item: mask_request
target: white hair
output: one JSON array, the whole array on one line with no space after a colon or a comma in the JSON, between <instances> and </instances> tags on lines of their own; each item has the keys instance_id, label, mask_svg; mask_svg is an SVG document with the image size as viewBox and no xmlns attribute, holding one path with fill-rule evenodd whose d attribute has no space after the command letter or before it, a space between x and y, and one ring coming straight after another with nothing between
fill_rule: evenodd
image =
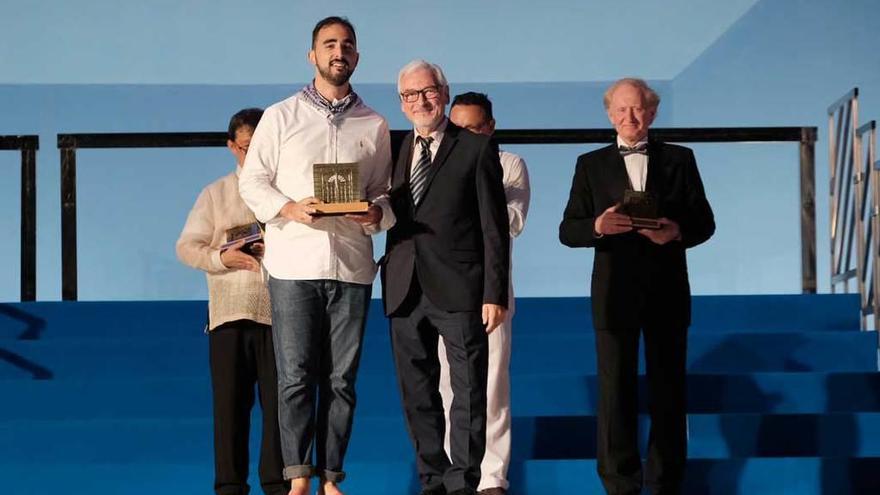
<instances>
[{"instance_id":1,"label":"white hair","mask_svg":"<svg viewBox=\"0 0 880 495\"><path fill-rule=\"evenodd\" d=\"M643 79L631 77L616 80L606 91L603 98L603 103L606 110L610 108L610 102L615 91L622 86L629 85L639 89L642 94L645 104L650 108L655 110L659 107L660 99L659 94L648 85Z\"/></svg>"},{"instance_id":2,"label":"white hair","mask_svg":"<svg viewBox=\"0 0 880 495\"><path fill-rule=\"evenodd\" d=\"M427 70L431 72L438 86L443 87L448 87L447 80L441 68L437 65L422 59L415 59L404 66L400 71L398 77L398 92L402 92L401 80L407 75L418 70Z\"/></svg>"}]
</instances>

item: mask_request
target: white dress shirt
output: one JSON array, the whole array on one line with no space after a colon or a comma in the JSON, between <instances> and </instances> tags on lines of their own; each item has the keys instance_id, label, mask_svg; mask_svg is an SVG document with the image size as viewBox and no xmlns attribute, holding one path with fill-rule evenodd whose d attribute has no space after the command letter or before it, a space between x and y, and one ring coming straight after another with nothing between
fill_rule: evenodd
<instances>
[{"instance_id":1,"label":"white dress shirt","mask_svg":"<svg viewBox=\"0 0 880 495\"><path fill-rule=\"evenodd\" d=\"M300 92L267 108L253 135L241 174L239 186L242 198L260 220L266 223L264 266L271 276L279 279L298 280L328 279L369 285L375 277L376 267L370 235L394 226L395 218L387 198L390 182L391 153L388 125L384 118L360 101L339 116L310 104ZM382 209L382 219L378 225L364 226L344 217L324 217L308 225L282 218L278 213L286 203L315 195L313 165L317 163L341 163L358 162L361 195Z\"/></svg>"},{"instance_id":2,"label":"white dress shirt","mask_svg":"<svg viewBox=\"0 0 880 495\"><path fill-rule=\"evenodd\" d=\"M648 172L648 158L647 154L633 153L623 157L631 185L635 191L644 191ZM617 146L629 146L618 134L617 139ZM648 141L646 136L634 146L647 145Z\"/></svg>"},{"instance_id":3,"label":"white dress shirt","mask_svg":"<svg viewBox=\"0 0 880 495\"><path fill-rule=\"evenodd\" d=\"M432 162L436 155L445 132L448 123L448 119L444 118L440 125L426 137L432 138L432 141L429 146L429 149ZM414 129L413 147L413 154L411 163L410 176L414 172L415 168L419 161L421 156L421 144L418 143L417 138L420 137L419 133Z\"/></svg>"},{"instance_id":4,"label":"white dress shirt","mask_svg":"<svg viewBox=\"0 0 880 495\"><path fill-rule=\"evenodd\" d=\"M511 237L517 237L523 230L528 212L530 200L530 185L528 172L524 160L516 154L500 150L499 156L503 172L503 182L508 212L510 233Z\"/></svg>"}]
</instances>

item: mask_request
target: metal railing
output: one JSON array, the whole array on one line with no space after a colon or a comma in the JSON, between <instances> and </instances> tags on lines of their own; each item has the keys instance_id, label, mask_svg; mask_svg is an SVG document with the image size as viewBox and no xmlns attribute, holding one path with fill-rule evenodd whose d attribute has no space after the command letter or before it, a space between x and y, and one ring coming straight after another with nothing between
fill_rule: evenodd
<instances>
[{"instance_id":1,"label":"metal railing","mask_svg":"<svg viewBox=\"0 0 880 495\"><path fill-rule=\"evenodd\" d=\"M163 148L214 147L225 146L227 137L224 132L197 132L189 133L58 134L58 145L61 158L62 300L77 300L76 173L76 151L80 148ZM689 143L780 142L799 142L800 157L801 267L802 276L801 284L803 293L815 293L817 288L816 269L815 170L815 144L818 130L814 127L743 127L739 128L699 128L651 129L652 137L668 142ZM542 129L538 130L497 130L495 140L500 144L586 144L611 143L616 133L611 129ZM391 133L392 149L397 149L408 131L396 130Z\"/></svg>"},{"instance_id":2,"label":"metal railing","mask_svg":"<svg viewBox=\"0 0 880 495\"><path fill-rule=\"evenodd\" d=\"M829 126L830 205L831 291L835 292L841 287L844 293L850 291L850 281L854 280L858 291L860 303L860 326L862 330L868 329L869 316L874 330L880 329L880 173L877 166L877 139L876 120L859 126L858 88L853 88L828 108Z\"/></svg>"},{"instance_id":3,"label":"metal railing","mask_svg":"<svg viewBox=\"0 0 880 495\"><path fill-rule=\"evenodd\" d=\"M873 162L871 170L871 178L873 190L872 201L873 216L872 221L877 239L874 244L870 246L870 251L874 266L874 274L872 279L875 310L873 314L874 318L874 329L877 333L878 365L878 369L880 369L880 311L877 311L878 306L877 299L880 299L880 268L877 267L880 265L880 159ZM876 143L876 125L872 133ZM876 144L874 146L876 158Z\"/></svg>"},{"instance_id":4,"label":"metal railing","mask_svg":"<svg viewBox=\"0 0 880 495\"><path fill-rule=\"evenodd\" d=\"M855 248L853 243L856 226L856 204L851 190L853 174L853 155L855 131L858 126L858 89L855 88L828 107L829 154L830 180L829 184L830 198L830 205L831 292L835 293L841 284L844 292L849 292L849 280L861 277L857 267L852 264L860 257L852 255Z\"/></svg>"},{"instance_id":5,"label":"metal railing","mask_svg":"<svg viewBox=\"0 0 880 495\"><path fill-rule=\"evenodd\" d=\"M858 261L857 265L858 283L861 305L861 329L867 329L867 316L874 316L874 328L877 328L878 309L876 299L878 294L876 280L878 276L877 269L877 236L880 231L877 224L878 198L878 175L873 172L873 165L876 159L876 122L872 120L855 130L853 148L853 161L855 168L853 179L855 194L857 244Z\"/></svg>"},{"instance_id":6,"label":"metal railing","mask_svg":"<svg viewBox=\"0 0 880 495\"><path fill-rule=\"evenodd\" d=\"M226 145L227 132L195 132L193 133L115 133L93 134L58 134L57 143L60 153L61 231L62 279L62 301L77 300L77 290L78 286L77 273L76 162L76 149L161 148L219 147Z\"/></svg>"},{"instance_id":7,"label":"metal railing","mask_svg":"<svg viewBox=\"0 0 880 495\"><path fill-rule=\"evenodd\" d=\"M21 155L21 169L20 244L20 301L34 301L36 297L36 153L39 148L39 137L35 135L22 135L20 136L0 136L0 150L19 150Z\"/></svg>"}]
</instances>

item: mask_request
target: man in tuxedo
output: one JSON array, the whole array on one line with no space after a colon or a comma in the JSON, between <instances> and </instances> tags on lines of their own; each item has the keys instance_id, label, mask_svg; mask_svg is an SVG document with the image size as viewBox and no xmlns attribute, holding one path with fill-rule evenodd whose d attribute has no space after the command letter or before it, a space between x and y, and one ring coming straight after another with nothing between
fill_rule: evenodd
<instances>
[{"instance_id":1,"label":"man in tuxedo","mask_svg":"<svg viewBox=\"0 0 880 495\"><path fill-rule=\"evenodd\" d=\"M679 494L686 464L687 436L686 407L686 345L690 314L690 295L685 250L709 239L716 228L691 149L649 139L648 130L655 117L660 98L643 80L629 78L616 81L605 93L604 104L618 137L615 144L579 156L568 203L560 227L560 242L571 247L591 247L595 249L591 294L596 341L599 393L597 448L598 472L609 495L637 495L642 491L643 475L637 440L637 387L639 335L644 337L651 426L644 483L653 494ZM620 208L626 189L643 192L653 198L658 210L659 229L641 228Z\"/></svg>"},{"instance_id":2,"label":"man in tuxedo","mask_svg":"<svg viewBox=\"0 0 880 495\"><path fill-rule=\"evenodd\" d=\"M390 317L392 345L406 420L416 452L420 480L424 495L473 495L480 480L480 464L484 454L486 437L488 334L503 321L508 303L509 239L506 203L498 152L487 136L475 134L454 125L444 115L450 96L445 76L439 66L417 59L402 68L398 80L402 111L415 128L402 142L392 172L391 204L397 223L388 233L382 267L383 296L386 314ZM440 367L437 350L440 335L445 343L453 395L450 414L450 456L444 450L445 424L443 406L439 391Z\"/></svg>"}]
</instances>

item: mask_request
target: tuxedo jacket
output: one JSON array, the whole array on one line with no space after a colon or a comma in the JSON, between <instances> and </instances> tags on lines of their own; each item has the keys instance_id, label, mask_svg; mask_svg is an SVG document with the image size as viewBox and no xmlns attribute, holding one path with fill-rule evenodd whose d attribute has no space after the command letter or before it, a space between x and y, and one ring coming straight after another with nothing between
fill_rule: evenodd
<instances>
[{"instance_id":1,"label":"tuxedo jacket","mask_svg":"<svg viewBox=\"0 0 880 495\"><path fill-rule=\"evenodd\" d=\"M385 311L387 315L392 315L406 298L415 273L425 296L437 307L446 311L479 311L485 302L507 306L509 267L509 239L507 210L502 181L502 171L497 150L488 137L472 133L449 122L431 165L424 193L418 207L413 203L409 183L414 150L414 135L411 131L402 141L393 165L390 198L397 223L387 233L385 254L380 263Z\"/></svg>"},{"instance_id":2,"label":"tuxedo jacket","mask_svg":"<svg viewBox=\"0 0 880 495\"><path fill-rule=\"evenodd\" d=\"M598 329L639 328L649 325L688 326L690 322L690 295L685 250L709 239L715 230L714 216L707 200L693 153L689 148L649 140L647 177L645 188L657 201L660 216L678 222L682 239L659 246L637 232L597 237L595 233L595 220L609 207L621 203L629 182L625 164L615 144L583 155L578 158L569 198L559 230L560 242L571 247L591 247L595 249L591 288L594 327Z\"/></svg>"}]
</instances>

